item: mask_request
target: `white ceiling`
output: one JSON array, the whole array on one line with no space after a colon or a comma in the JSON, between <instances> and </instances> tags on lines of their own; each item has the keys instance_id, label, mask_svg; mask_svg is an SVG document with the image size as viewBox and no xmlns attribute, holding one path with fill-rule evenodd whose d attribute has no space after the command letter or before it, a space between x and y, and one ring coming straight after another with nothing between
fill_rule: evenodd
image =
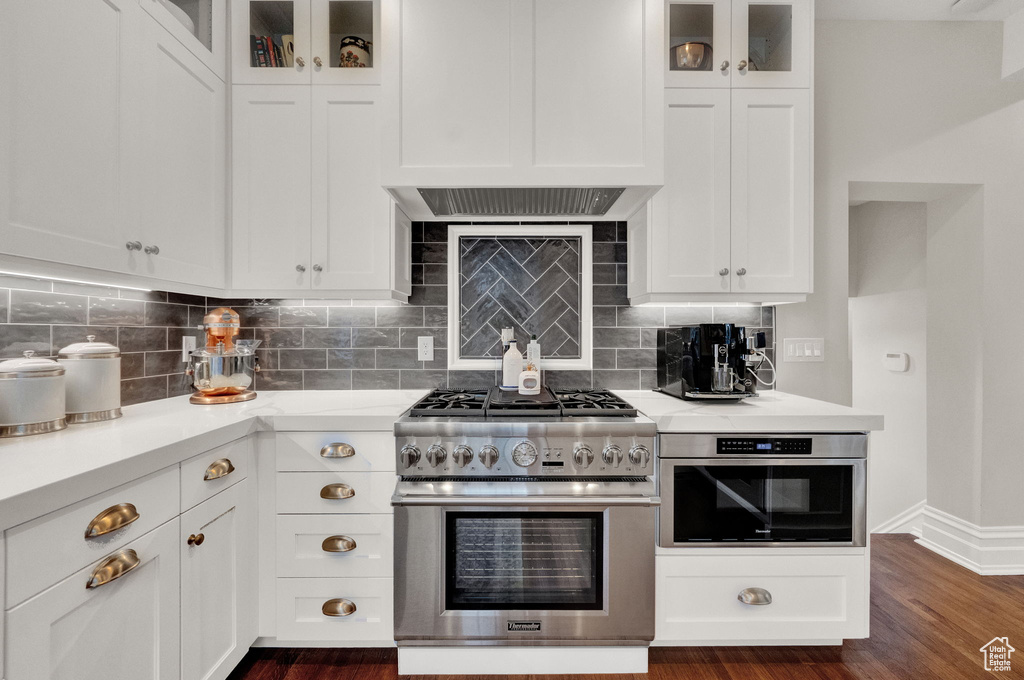
<instances>
[{"instance_id":1,"label":"white ceiling","mask_svg":"<svg viewBox=\"0 0 1024 680\"><path fill-rule=\"evenodd\" d=\"M816 19L863 20L960 21L998 21L1024 9L1024 0L959 0L954 8L954 0L816 0Z\"/></svg>"}]
</instances>

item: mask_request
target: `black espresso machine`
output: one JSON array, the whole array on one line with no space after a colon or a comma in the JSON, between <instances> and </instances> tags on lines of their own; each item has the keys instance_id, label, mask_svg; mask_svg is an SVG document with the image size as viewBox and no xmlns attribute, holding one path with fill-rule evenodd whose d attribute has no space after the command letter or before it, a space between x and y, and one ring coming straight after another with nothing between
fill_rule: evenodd
<instances>
[{"instance_id":1,"label":"black espresso machine","mask_svg":"<svg viewBox=\"0 0 1024 680\"><path fill-rule=\"evenodd\" d=\"M694 400L739 400L757 395L757 382L751 362L758 357L757 351L765 348L766 340L764 332L752 333L749 338L744 327L727 324L703 324L699 325L658 329L657 363L658 391L683 399Z\"/></svg>"}]
</instances>

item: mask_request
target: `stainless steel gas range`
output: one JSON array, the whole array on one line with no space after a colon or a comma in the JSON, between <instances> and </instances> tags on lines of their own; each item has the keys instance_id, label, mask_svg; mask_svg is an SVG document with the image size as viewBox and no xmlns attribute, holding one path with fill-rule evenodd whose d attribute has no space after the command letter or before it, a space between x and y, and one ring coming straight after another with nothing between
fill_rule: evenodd
<instances>
[{"instance_id":1,"label":"stainless steel gas range","mask_svg":"<svg viewBox=\"0 0 1024 680\"><path fill-rule=\"evenodd\" d=\"M657 497L653 481L656 425L612 393L601 391L544 392L535 398L492 390L437 390L417 404L395 424L399 479L393 501L395 508L395 636L399 646L507 645L646 645L654 637L654 552Z\"/></svg>"}]
</instances>

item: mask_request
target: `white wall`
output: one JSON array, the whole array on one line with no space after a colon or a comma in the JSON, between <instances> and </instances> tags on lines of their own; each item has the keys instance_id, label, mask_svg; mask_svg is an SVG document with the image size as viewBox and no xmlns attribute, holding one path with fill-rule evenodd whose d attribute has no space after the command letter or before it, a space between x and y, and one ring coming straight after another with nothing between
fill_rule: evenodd
<instances>
[{"instance_id":1,"label":"white wall","mask_svg":"<svg viewBox=\"0 0 1024 680\"><path fill-rule=\"evenodd\" d=\"M870 202L850 209L850 298L849 305L853 406L885 415L886 429L872 435L869 474L868 528L872 530L921 504L927 496L927 347L927 204L919 203ZM891 352L907 353L910 358L909 371L897 373L885 368L882 357Z\"/></svg>"},{"instance_id":2,"label":"white wall","mask_svg":"<svg viewBox=\"0 0 1024 680\"><path fill-rule=\"evenodd\" d=\"M1008 338L1024 338L1024 317L1019 299L1024 288L1024 269L1020 263L1024 240L1024 83L1001 81L1002 25L984 22L868 22L824 21L816 25L815 254L815 291L806 304L779 306L777 326L782 337L825 337L828 350L825 363L780 364L780 387L787 391L846 404L852 401L852 377L848 337L849 182L909 182L983 185L982 219L973 226L983 246L980 294L970 302L993 332L977 326L972 336L987 347L979 391L983 405L984 458L980 464L982 489L975 504L979 525L1024 525L1024 505L1018 500L1024 484L1024 461L1017 438L1019 415L1024 412L1024 363L1000 360L996 350ZM963 450L962 455L971 459L982 452ZM945 274L955 278L963 273L952 269ZM970 58L951 58L953 52Z\"/></svg>"}]
</instances>

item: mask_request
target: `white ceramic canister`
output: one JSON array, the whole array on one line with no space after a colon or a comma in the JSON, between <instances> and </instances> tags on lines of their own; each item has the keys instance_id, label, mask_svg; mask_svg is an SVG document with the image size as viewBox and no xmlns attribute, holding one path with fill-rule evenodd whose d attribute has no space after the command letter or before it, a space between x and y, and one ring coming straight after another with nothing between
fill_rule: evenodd
<instances>
[{"instance_id":1,"label":"white ceramic canister","mask_svg":"<svg viewBox=\"0 0 1024 680\"><path fill-rule=\"evenodd\" d=\"M67 423L72 424L110 420L121 416L121 360L119 348L108 343L95 341L95 336L88 335L85 342L72 344L60 350L58 360L66 372L66 403Z\"/></svg>"},{"instance_id":2,"label":"white ceramic canister","mask_svg":"<svg viewBox=\"0 0 1024 680\"><path fill-rule=\"evenodd\" d=\"M24 358L0 362L0 437L11 437L45 433L64 429L66 425L65 410L65 369L56 362L49 359L33 356L34 352L30 350L24 353Z\"/></svg>"}]
</instances>

